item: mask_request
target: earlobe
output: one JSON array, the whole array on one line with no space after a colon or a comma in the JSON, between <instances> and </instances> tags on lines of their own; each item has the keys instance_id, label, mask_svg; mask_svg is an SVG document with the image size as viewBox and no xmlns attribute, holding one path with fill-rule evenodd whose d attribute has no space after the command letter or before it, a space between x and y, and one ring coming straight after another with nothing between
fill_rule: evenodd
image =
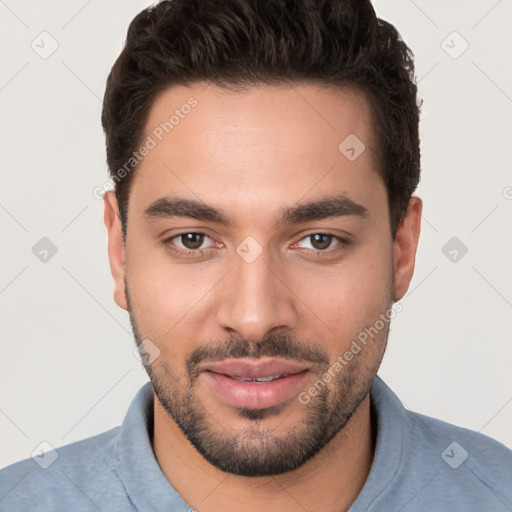
<instances>
[{"instance_id":1,"label":"earlobe","mask_svg":"<svg viewBox=\"0 0 512 512\"><path fill-rule=\"evenodd\" d=\"M118 306L126 310L128 309L125 290L125 277L126 273L125 256L125 248L122 231L122 226L119 214L118 202L113 191L107 191L104 196L104 220L108 233L108 253L111 271L114 283L114 299Z\"/></svg>"},{"instance_id":2,"label":"earlobe","mask_svg":"<svg viewBox=\"0 0 512 512\"><path fill-rule=\"evenodd\" d=\"M420 235L422 207L422 200L418 197L412 196L409 202L405 217L397 231L394 243L394 300L398 301L404 296L408 289L413 276L416 252Z\"/></svg>"}]
</instances>

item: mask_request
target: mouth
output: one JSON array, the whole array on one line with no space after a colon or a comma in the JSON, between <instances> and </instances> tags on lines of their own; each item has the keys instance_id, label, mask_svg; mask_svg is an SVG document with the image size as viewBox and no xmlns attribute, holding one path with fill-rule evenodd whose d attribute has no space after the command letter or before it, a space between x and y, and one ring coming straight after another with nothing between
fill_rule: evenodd
<instances>
[{"instance_id":1,"label":"mouth","mask_svg":"<svg viewBox=\"0 0 512 512\"><path fill-rule=\"evenodd\" d=\"M284 377L289 375L287 374L282 374L280 375L271 376L265 377L247 377L249 378L244 377L240 377L228 375L227 376L232 378L241 382L255 382L257 383L273 381Z\"/></svg>"},{"instance_id":2,"label":"mouth","mask_svg":"<svg viewBox=\"0 0 512 512\"><path fill-rule=\"evenodd\" d=\"M309 366L302 363L278 359L265 358L254 360L246 359L232 359L208 364L203 368L201 374L210 390L218 400L226 405L237 408L256 409L263 409L278 405L298 394L309 372Z\"/></svg>"}]
</instances>

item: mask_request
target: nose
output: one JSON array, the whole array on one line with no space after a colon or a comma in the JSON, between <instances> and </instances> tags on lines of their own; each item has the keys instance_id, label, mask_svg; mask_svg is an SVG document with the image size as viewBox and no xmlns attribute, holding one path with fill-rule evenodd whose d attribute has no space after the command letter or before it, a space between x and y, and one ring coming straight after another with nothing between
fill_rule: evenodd
<instances>
[{"instance_id":1,"label":"nose","mask_svg":"<svg viewBox=\"0 0 512 512\"><path fill-rule=\"evenodd\" d=\"M270 334L279 331L285 332L294 328L297 323L297 310L293 292L286 283L286 277L278 266L272 264L264 252L254 261L248 262L240 257L234 257L234 267L223 282L220 290L219 305L216 313L218 325L231 334L237 333L248 341L257 342L263 339Z\"/></svg>"}]
</instances>

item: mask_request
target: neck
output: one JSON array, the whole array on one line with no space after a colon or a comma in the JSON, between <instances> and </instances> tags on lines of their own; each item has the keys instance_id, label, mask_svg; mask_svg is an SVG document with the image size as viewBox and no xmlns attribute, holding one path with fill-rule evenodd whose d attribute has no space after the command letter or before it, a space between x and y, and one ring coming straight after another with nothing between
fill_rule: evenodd
<instances>
[{"instance_id":1,"label":"neck","mask_svg":"<svg viewBox=\"0 0 512 512\"><path fill-rule=\"evenodd\" d=\"M315 456L298 469L284 474L266 477L244 477L225 473L210 464L197 452L161 405L158 399L154 396L154 416L153 449L158 462L164 474L173 487L192 508L201 512L227 512L272 510L278 512L290 512L302 509L335 512L347 511L358 496L368 476L373 459L375 434L371 417L370 398L368 394L342 431Z\"/></svg>"}]
</instances>

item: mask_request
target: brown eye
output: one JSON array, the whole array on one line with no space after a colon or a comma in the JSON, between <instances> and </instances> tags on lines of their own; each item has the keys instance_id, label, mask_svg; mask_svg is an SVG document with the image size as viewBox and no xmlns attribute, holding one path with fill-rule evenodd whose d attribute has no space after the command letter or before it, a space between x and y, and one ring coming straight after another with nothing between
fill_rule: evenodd
<instances>
[{"instance_id":1,"label":"brown eye","mask_svg":"<svg viewBox=\"0 0 512 512\"><path fill-rule=\"evenodd\" d=\"M162 243L166 249L170 253L179 257L203 257L207 254L212 255L212 249L217 248L221 248L223 244L219 244L206 234L201 232L182 232L163 240Z\"/></svg>"},{"instance_id":2,"label":"brown eye","mask_svg":"<svg viewBox=\"0 0 512 512\"><path fill-rule=\"evenodd\" d=\"M191 250L200 248L204 241L205 235L200 233L186 233L181 235L176 238L181 239L181 241L183 246L187 249Z\"/></svg>"},{"instance_id":3,"label":"brown eye","mask_svg":"<svg viewBox=\"0 0 512 512\"><path fill-rule=\"evenodd\" d=\"M339 252L345 249L350 245L347 240L336 235L328 233L312 233L301 239L295 246L312 251L319 255L321 253L331 254L334 252Z\"/></svg>"},{"instance_id":4,"label":"brown eye","mask_svg":"<svg viewBox=\"0 0 512 512\"><path fill-rule=\"evenodd\" d=\"M309 236L312 247L318 250L323 250L328 249L331 244L333 237L332 235L324 234L315 234Z\"/></svg>"}]
</instances>

